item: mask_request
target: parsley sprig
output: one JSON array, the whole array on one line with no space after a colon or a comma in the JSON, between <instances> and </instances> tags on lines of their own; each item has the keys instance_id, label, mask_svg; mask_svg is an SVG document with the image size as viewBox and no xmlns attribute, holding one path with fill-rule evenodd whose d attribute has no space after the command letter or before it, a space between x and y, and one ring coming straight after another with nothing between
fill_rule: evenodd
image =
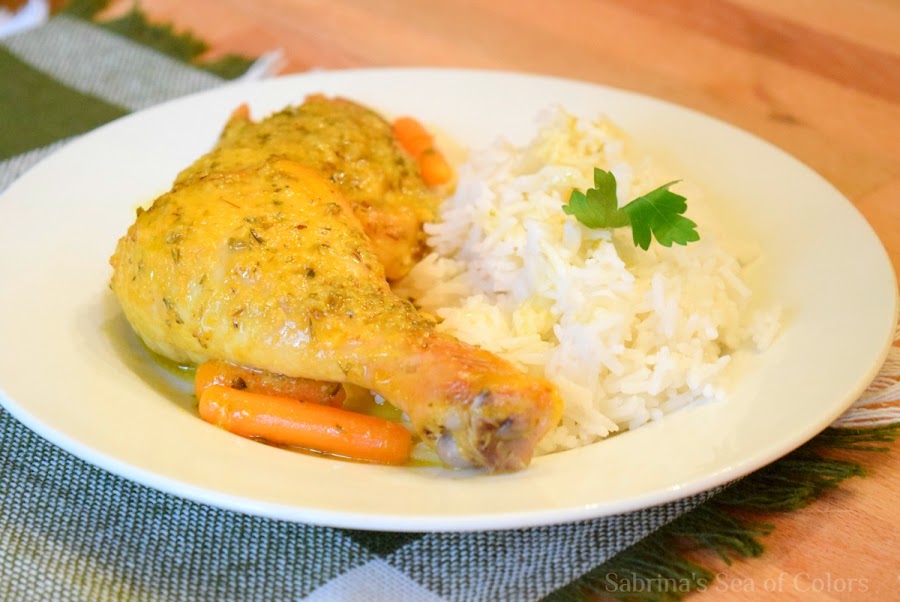
<instances>
[{"instance_id":1,"label":"parsley sprig","mask_svg":"<svg viewBox=\"0 0 900 602\"><path fill-rule=\"evenodd\" d=\"M634 199L622 207L618 207L615 176L611 173L595 167L594 172L594 187L584 192L573 190L568 204L562 206L564 213L575 216L579 222L590 228L615 228L631 225L635 245L647 251L654 236L662 246L671 247L673 243L683 245L700 239L696 228L697 224L683 215L687 208L686 198L668 189L679 181L670 182Z\"/></svg>"}]
</instances>

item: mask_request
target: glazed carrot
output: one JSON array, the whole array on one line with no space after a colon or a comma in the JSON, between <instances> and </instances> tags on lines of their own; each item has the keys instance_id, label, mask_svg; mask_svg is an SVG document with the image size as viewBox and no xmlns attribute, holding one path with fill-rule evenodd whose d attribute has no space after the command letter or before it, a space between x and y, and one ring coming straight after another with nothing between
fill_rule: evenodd
<instances>
[{"instance_id":1,"label":"glazed carrot","mask_svg":"<svg viewBox=\"0 0 900 602\"><path fill-rule=\"evenodd\" d=\"M430 186L436 186L448 182L452 177L452 169L442 154L434 145L433 137L418 120L410 117L401 117L392 122L392 130L395 137L405 151L415 158L419 165L422 177L426 184Z\"/></svg>"},{"instance_id":2,"label":"glazed carrot","mask_svg":"<svg viewBox=\"0 0 900 602\"><path fill-rule=\"evenodd\" d=\"M387 420L323 405L281 397L265 395L218 385L213 385L205 389L201 395L199 409L201 417L206 421L219 426L232 433L245 437L260 438L273 443L300 447L355 459L386 464L402 464L408 461L412 444L410 432L399 424Z\"/></svg>"},{"instance_id":3,"label":"glazed carrot","mask_svg":"<svg viewBox=\"0 0 900 602\"><path fill-rule=\"evenodd\" d=\"M243 103L234 109L230 116L230 120L236 120L240 119L245 120L250 120L250 113L249 106L245 103Z\"/></svg>"},{"instance_id":4,"label":"glazed carrot","mask_svg":"<svg viewBox=\"0 0 900 602\"><path fill-rule=\"evenodd\" d=\"M413 157L417 157L427 150L433 148L433 139L431 135L420 122L413 118L409 117L400 117L393 122L392 127L394 135L403 148Z\"/></svg>"},{"instance_id":5,"label":"glazed carrot","mask_svg":"<svg viewBox=\"0 0 900 602\"><path fill-rule=\"evenodd\" d=\"M446 183L452 178L452 169L442 154L432 148L419 156L418 160L422 177L426 184L430 186L434 186Z\"/></svg>"},{"instance_id":6,"label":"glazed carrot","mask_svg":"<svg viewBox=\"0 0 900 602\"><path fill-rule=\"evenodd\" d=\"M195 393L198 399L202 396L203 391L211 386L227 386L236 389L246 389L252 392L291 398L298 400L340 407L345 397L345 392L341 384L301 378L295 378L255 369L239 366L226 361L212 360L203 363L197 369L195 379Z\"/></svg>"}]
</instances>

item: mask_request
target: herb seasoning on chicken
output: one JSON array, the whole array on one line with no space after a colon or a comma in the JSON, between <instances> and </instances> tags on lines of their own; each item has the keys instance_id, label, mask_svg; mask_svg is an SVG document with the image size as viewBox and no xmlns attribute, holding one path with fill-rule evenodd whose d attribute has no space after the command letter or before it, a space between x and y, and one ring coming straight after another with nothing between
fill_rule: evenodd
<instances>
[{"instance_id":1,"label":"herb seasoning on chicken","mask_svg":"<svg viewBox=\"0 0 900 602\"><path fill-rule=\"evenodd\" d=\"M332 182L349 202L369 238L375 253L384 267L387 278L392 281L403 277L424 254L426 241L421 225L435 219L438 201L419 176L414 160L399 149L389 123L370 109L344 99L333 100L318 95L309 97L302 105L287 108L259 122L251 121L245 109L236 111L214 149L178 176L178 183L203 174L225 172L274 157L285 158L307 166L321 173Z\"/></svg>"}]
</instances>

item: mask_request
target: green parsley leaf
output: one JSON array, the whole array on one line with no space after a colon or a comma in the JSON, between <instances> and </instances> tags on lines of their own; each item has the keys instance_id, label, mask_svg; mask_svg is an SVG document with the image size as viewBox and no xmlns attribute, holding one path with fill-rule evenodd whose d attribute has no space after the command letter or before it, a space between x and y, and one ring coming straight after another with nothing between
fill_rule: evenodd
<instances>
[{"instance_id":1,"label":"green parsley leaf","mask_svg":"<svg viewBox=\"0 0 900 602\"><path fill-rule=\"evenodd\" d=\"M683 215L687 208L686 198L668 189L678 181L670 182L633 200L621 208L617 205L615 176L596 167L594 173L594 188L588 189L586 193L576 190L572 191L568 204L562 207L565 213L576 217L578 221L590 228L616 228L631 224L634 244L645 250L649 249L653 236L662 246L671 247L673 243L683 245L700 239L696 228L697 224Z\"/></svg>"},{"instance_id":2,"label":"green parsley leaf","mask_svg":"<svg viewBox=\"0 0 900 602\"><path fill-rule=\"evenodd\" d=\"M647 251L651 241L651 233L662 246L671 247L673 243L685 245L689 242L700 240L696 229L696 223L682 215L687 209L686 198L668 189L678 181L672 181L630 202L623 208L631 222L634 244Z\"/></svg>"},{"instance_id":3,"label":"green parsley leaf","mask_svg":"<svg viewBox=\"0 0 900 602\"><path fill-rule=\"evenodd\" d=\"M616 179L611 173L595 168L594 173L594 188L588 189L586 193L576 190L572 191L568 205L563 205L564 212L573 216L589 228L613 228L628 225L629 219L623 210L619 208L616 193Z\"/></svg>"}]
</instances>

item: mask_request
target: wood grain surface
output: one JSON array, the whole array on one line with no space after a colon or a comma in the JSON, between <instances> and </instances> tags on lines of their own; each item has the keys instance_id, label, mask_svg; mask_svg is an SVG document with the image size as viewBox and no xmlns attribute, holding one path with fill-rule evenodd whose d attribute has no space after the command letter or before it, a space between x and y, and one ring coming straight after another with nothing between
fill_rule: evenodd
<instances>
[{"instance_id":1,"label":"wood grain surface","mask_svg":"<svg viewBox=\"0 0 900 602\"><path fill-rule=\"evenodd\" d=\"M686 105L750 131L789 152L824 175L856 205L884 243L896 270L900 267L900 0L569 0L554 2L525 0L141 0L142 7L153 19L173 22L178 30L189 29L211 44L210 56L233 52L257 55L278 48L284 52L283 74L318 68L409 65L478 67L528 71L577 78L636 91ZM727 566L708 555L702 558L721 571L719 580L706 591L690 596L697 600L900 600L900 444L887 453L858 455L871 474L853 480L800 512L761 517L776 526L763 556ZM107 11L110 16L129 9L131 0L118 0Z\"/></svg>"}]
</instances>

